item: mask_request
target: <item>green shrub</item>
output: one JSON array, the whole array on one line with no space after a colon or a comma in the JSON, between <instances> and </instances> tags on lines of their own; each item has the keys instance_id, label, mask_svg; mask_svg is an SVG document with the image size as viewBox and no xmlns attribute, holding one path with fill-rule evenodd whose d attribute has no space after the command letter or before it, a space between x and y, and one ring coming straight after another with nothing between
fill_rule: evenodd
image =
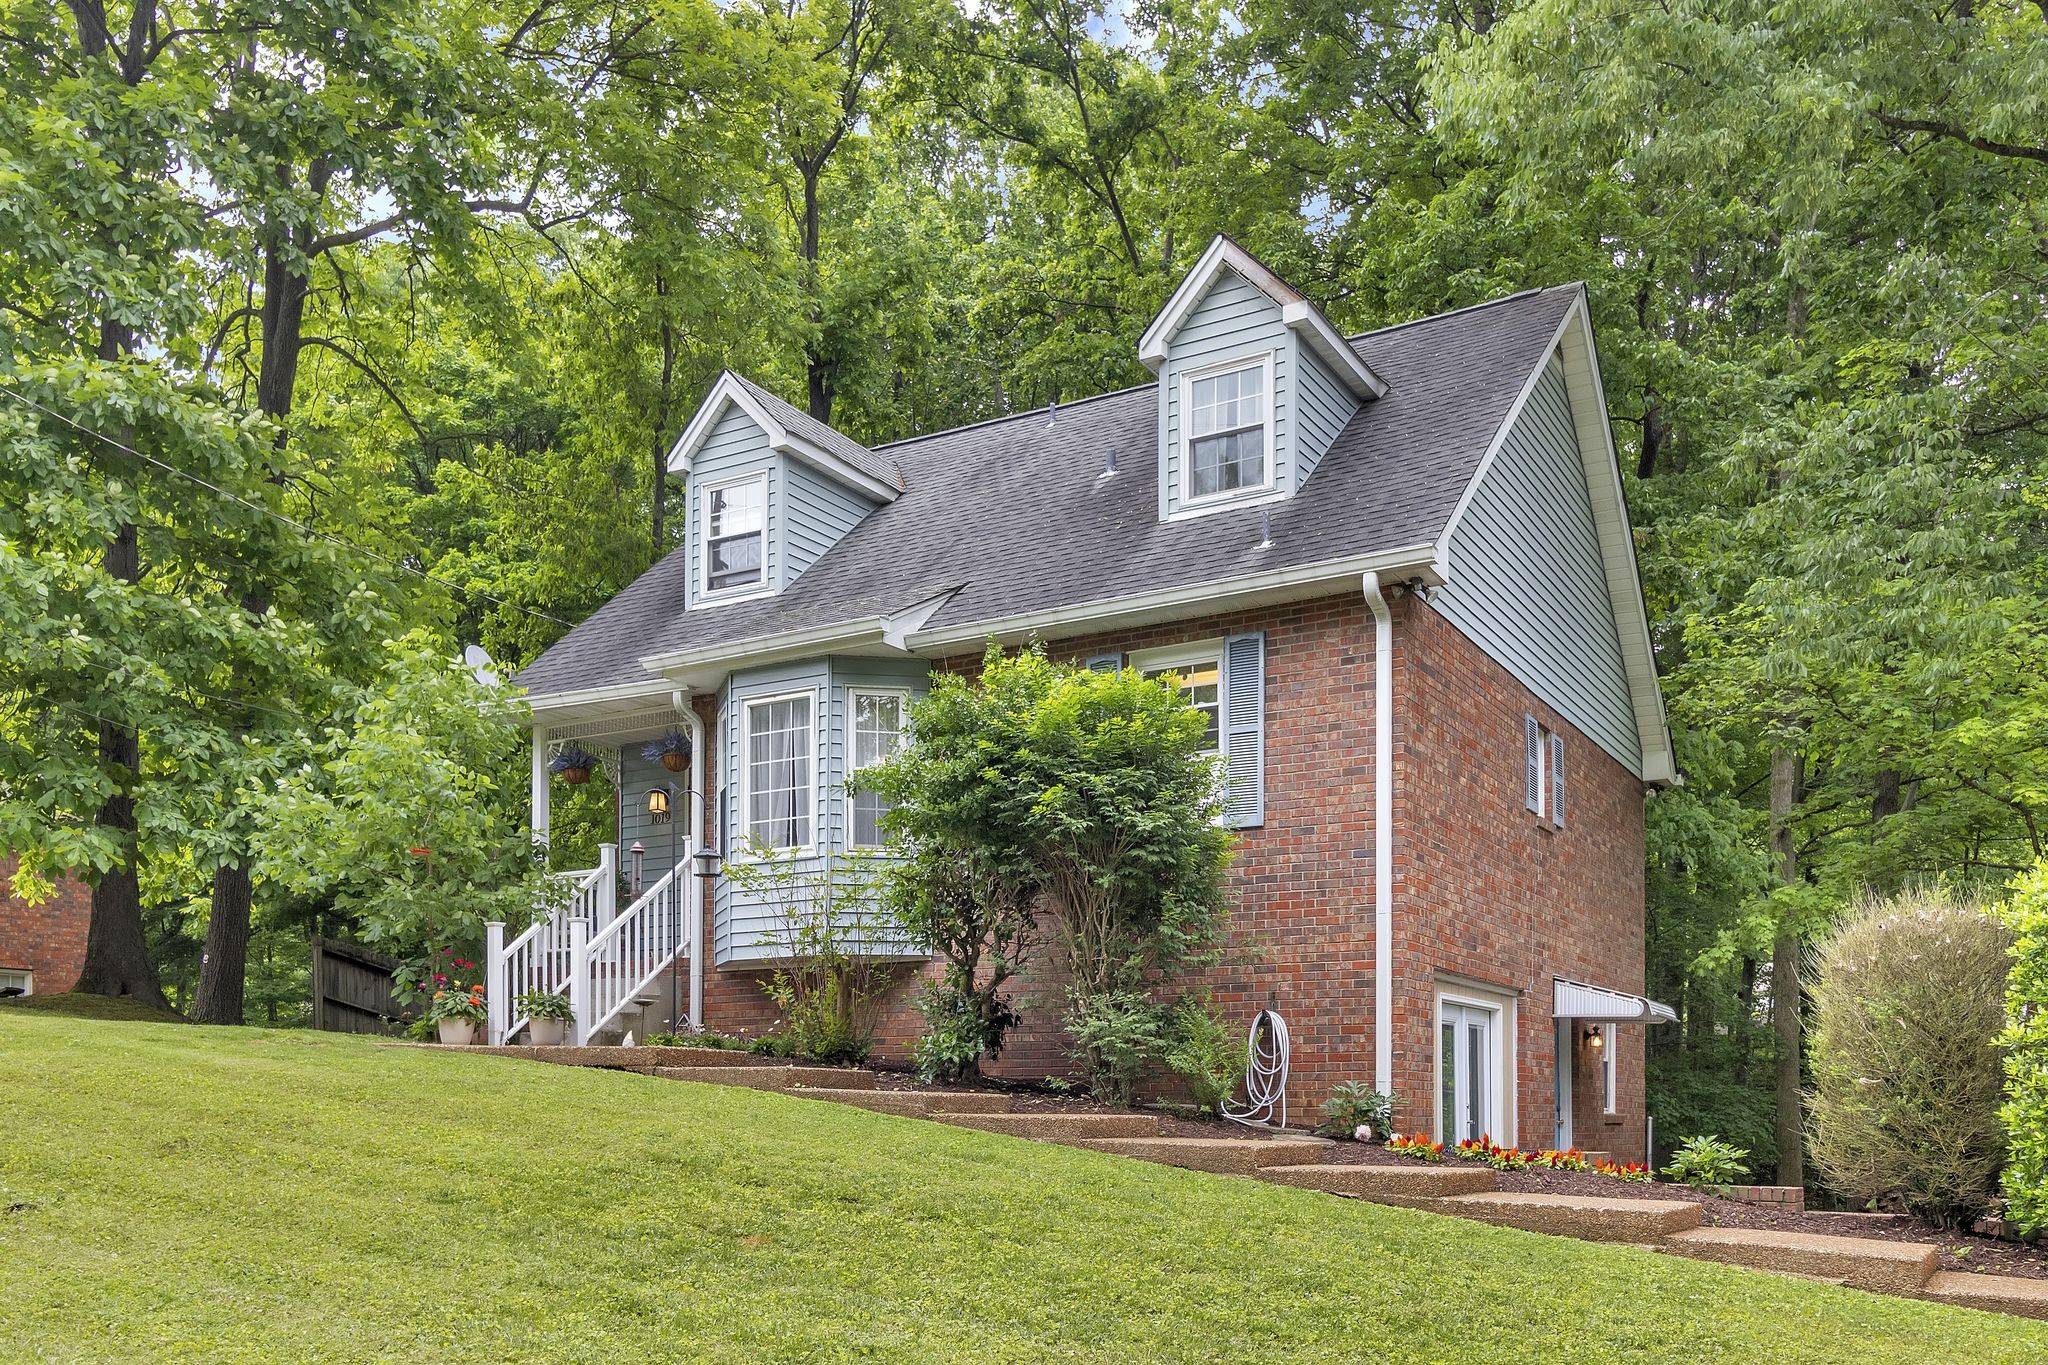
<instances>
[{"instance_id":1,"label":"green shrub","mask_svg":"<svg viewBox=\"0 0 2048 1365\"><path fill-rule=\"evenodd\" d=\"M2000 915L2014 937L2005 1001L2006 1027L2001 1036L2008 1094L2000 1115L2009 1139L2008 1164L2003 1175L2008 1217L2020 1229L2030 1232L2048 1228L2048 861L2017 882Z\"/></svg>"},{"instance_id":2,"label":"green shrub","mask_svg":"<svg viewBox=\"0 0 2048 1365\"><path fill-rule=\"evenodd\" d=\"M722 1034L709 1028L693 1033L688 1032L678 1033L661 1032L652 1034L641 1040L642 1046L660 1046L742 1051L747 1050L750 1045L746 1038Z\"/></svg>"},{"instance_id":3,"label":"green shrub","mask_svg":"<svg viewBox=\"0 0 2048 1365\"><path fill-rule=\"evenodd\" d=\"M1067 1019L1077 1058L1082 1061L1094 1096L1109 1103L1129 1105L1145 1068L1163 1058L1171 1037L1172 1013L1140 990L1124 989L1092 994L1076 989L1070 990Z\"/></svg>"},{"instance_id":4,"label":"green shrub","mask_svg":"<svg viewBox=\"0 0 2048 1365\"><path fill-rule=\"evenodd\" d=\"M1363 1082L1351 1081L1335 1085L1322 1106L1322 1118L1316 1130L1319 1134L1351 1140L1361 1125L1369 1126L1375 1135L1385 1135L1391 1132L1393 1110L1396 1102L1394 1095L1372 1089Z\"/></svg>"},{"instance_id":5,"label":"green shrub","mask_svg":"<svg viewBox=\"0 0 2048 1365\"><path fill-rule=\"evenodd\" d=\"M1746 1150L1721 1141L1713 1135L1691 1137L1679 1146L1671 1162L1662 1173L1673 1179L1693 1186L1707 1188L1722 1187L1746 1181L1751 1173L1746 1161L1750 1154Z\"/></svg>"},{"instance_id":6,"label":"green shrub","mask_svg":"<svg viewBox=\"0 0 2048 1365\"><path fill-rule=\"evenodd\" d=\"M566 994L543 990L534 990L523 993L516 998L517 1011L529 1020L557 1020L569 1023L573 1018L570 1000Z\"/></svg>"},{"instance_id":7,"label":"green shrub","mask_svg":"<svg viewBox=\"0 0 2048 1365\"><path fill-rule=\"evenodd\" d=\"M1810 1152L1820 1176L1837 1192L1860 1203L1894 1204L1946 1227L1970 1219L1994 1199L2006 1146L1998 1115L2003 1073L1996 1039L2004 1022L2003 980L2011 934L1981 907L1937 888L1859 903L1816 950L1809 988L1815 1011L1809 1058L1814 1080L1809 1116Z\"/></svg>"},{"instance_id":8,"label":"green shrub","mask_svg":"<svg viewBox=\"0 0 2048 1365\"><path fill-rule=\"evenodd\" d=\"M913 1067L921 1080L947 1082L978 1072L981 1059L999 1055L1004 1037L1019 1018L1005 995L961 986L962 975L949 965L938 979L927 982L916 1004L924 1024L912 1051Z\"/></svg>"},{"instance_id":9,"label":"green shrub","mask_svg":"<svg viewBox=\"0 0 2048 1365\"><path fill-rule=\"evenodd\" d=\"M1216 1012L1206 997L1192 996L1182 1001L1172 1014L1170 1037L1163 1061L1186 1085L1192 1103L1207 1113L1216 1114L1244 1077L1248 1057L1244 1042Z\"/></svg>"}]
</instances>

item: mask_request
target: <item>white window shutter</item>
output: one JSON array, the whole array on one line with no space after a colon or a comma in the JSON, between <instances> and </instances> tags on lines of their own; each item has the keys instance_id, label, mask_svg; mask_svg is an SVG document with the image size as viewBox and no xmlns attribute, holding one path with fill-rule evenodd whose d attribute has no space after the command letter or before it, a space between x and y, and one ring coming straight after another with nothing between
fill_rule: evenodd
<instances>
[{"instance_id":1,"label":"white window shutter","mask_svg":"<svg viewBox=\"0 0 2048 1365\"><path fill-rule=\"evenodd\" d=\"M1541 814L1543 797L1542 782L1542 739L1539 724L1533 715L1524 715L1525 756L1525 804L1529 811Z\"/></svg>"},{"instance_id":2,"label":"white window shutter","mask_svg":"<svg viewBox=\"0 0 2048 1365\"><path fill-rule=\"evenodd\" d=\"M1103 673L1116 672L1121 669L1123 657L1120 653L1092 655L1085 660L1086 670Z\"/></svg>"},{"instance_id":3,"label":"white window shutter","mask_svg":"<svg viewBox=\"0 0 2048 1365\"><path fill-rule=\"evenodd\" d=\"M1223 745L1227 768L1227 788L1223 823L1236 829L1263 825L1263 803L1264 653L1262 632L1228 636L1224 648Z\"/></svg>"},{"instance_id":4,"label":"white window shutter","mask_svg":"<svg viewBox=\"0 0 2048 1365\"><path fill-rule=\"evenodd\" d=\"M1551 821L1557 827L1563 827L1565 815L1564 739L1562 735L1554 733L1550 735Z\"/></svg>"}]
</instances>

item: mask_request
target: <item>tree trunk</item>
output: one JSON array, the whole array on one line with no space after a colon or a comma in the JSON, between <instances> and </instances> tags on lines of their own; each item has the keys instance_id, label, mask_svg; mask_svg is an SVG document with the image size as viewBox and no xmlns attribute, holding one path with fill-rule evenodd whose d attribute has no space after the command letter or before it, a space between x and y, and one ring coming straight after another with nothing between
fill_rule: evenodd
<instances>
[{"instance_id":1,"label":"tree trunk","mask_svg":"<svg viewBox=\"0 0 2048 1365\"><path fill-rule=\"evenodd\" d=\"M220 868L215 875L204 952L196 994L190 1017L196 1022L229 1025L244 1024L246 962L251 930L251 877L246 867L237 865Z\"/></svg>"},{"instance_id":2,"label":"tree trunk","mask_svg":"<svg viewBox=\"0 0 2048 1365\"><path fill-rule=\"evenodd\" d=\"M96 826L113 832L120 851L115 865L94 882L84 964L75 990L96 994L134 997L159 1007L168 1007L144 940L139 891L139 833L134 794L141 781L139 741L135 731L103 718L99 725L100 761L117 772L117 788L95 815ZM131 584L140 580L140 552L136 525L122 525L108 545L103 562L110 576Z\"/></svg>"},{"instance_id":3,"label":"tree trunk","mask_svg":"<svg viewBox=\"0 0 2048 1365\"><path fill-rule=\"evenodd\" d=\"M652 435L651 557L658 562L666 553L666 510L668 453L671 439L668 428L672 406L672 391L676 353L675 331L665 315L660 326L662 363ZM668 291L664 274L656 272L656 295L665 300Z\"/></svg>"},{"instance_id":4,"label":"tree trunk","mask_svg":"<svg viewBox=\"0 0 2048 1365\"><path fill-rule=\"evenodd\" d=\"M1803 1188L1802 1025L1802 991L1799 972L1801 941L1795 926L1781 925L1773 946L1771 983L1773 1032L1775 1037L1776 1098L1777 1184ZM1771 845L1781 883L1790 887L1798 877L1797 856L1790 816L1799 799L1802 765L1799 753L1783 743L1772 752L1770 783Z\"/></svg>"},{"instance_id":5,"label":"tree trunk","mask_svg":"<svg viewBox=\"0 0 2048 1365\"><path fill-rule=\"evenodd\" d=\"M285 425L293 405L297 372L303 351L304 314L311 281L304 262L312 240L311 226L301 224L288 240L286 228L268 228L264 250L264 297L260 312L261 358L257 379L257 409L280 425L275 448L281 453L288 439ZM213 879L205 955L190 1017L202 1023L243 1024L247 950L250 936L253 884L247 862L238 859L217 869ZM268 610L269 595L259 587L244 593L242 606L254 618ZM322 193L331 173L317 164L308 179L316 193Z\"/></svg>"}]
</instances>

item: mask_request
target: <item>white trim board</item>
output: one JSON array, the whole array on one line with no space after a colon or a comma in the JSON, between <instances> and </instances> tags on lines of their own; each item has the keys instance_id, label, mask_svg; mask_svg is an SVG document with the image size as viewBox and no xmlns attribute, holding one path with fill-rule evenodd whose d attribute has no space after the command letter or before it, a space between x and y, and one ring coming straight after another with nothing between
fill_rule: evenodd
<instances>
[{"instance_id":1,"label":"white trim board","mask_svg":"<svg viewBox=\"0 0 2048 1365\"><path fill-rule=\"evenodd\" d=\"M1285 327L1300 336L1358 399L1369 401L1385 395L1388 386L1371 370L1315 306L1236 243L1219 234L1212 241L1141 337L1139 347L1140 360L1156 373L1165 363L1170 340L1226 267L1278 304Z\"/></svg>"},{"instance_id":2,"label":"white trim board","mask_svg":"<svg viewBox=\"0 0 2048 1365\"><path fill-rule=\"evenodd\" d=\"M693 455L709 435L728 404L737 405L767 435L770 448L806 463L825 475L882 503L894 502L903 491L875 478L828 451L789 432L748 391L735 373L725 370L670 450L667 463L669 472L689 474Z\"/></svg>"}]
</instances>

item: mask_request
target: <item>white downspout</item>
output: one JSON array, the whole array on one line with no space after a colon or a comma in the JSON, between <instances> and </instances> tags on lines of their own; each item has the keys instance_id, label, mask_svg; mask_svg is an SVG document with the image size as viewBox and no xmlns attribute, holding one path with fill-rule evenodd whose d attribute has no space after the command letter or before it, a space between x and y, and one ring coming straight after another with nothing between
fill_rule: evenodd
<instances>
[{"instance_id":1,"label":"white downspout","mask_svg":"<svg viewBox=\"0 0 2048 1365\"><path fill-rule=\"evenodd\" d=\"M1377 572L1366 572L1362 577L1362 590L1375 619L1374 784L1374 1061L1375 1089L1391 1095L1393 1089L1393 896L1393 772L1393 634L1390 609Z\"/></svg>"},{"instance_id":2,"label":"white downspout","mask_svg":"<svg viewBox=\"0 0 2048 1365\"><path fill-rule=\"evenodd\" d=\"M677 691L672 697L675 707L683 713L690 736L693 756L691 779L693 790L686 800L689 811L691 856L704 847L706 802L709 798L708 785L704 775L710 771L711 755L706 751L704 724L691 704L689 692ZM702 879L694 870L687 874L693 894L682 898L690 917L686 938L689 955L689 990L688 1021L692 1031L702 1030L704 979L703 926L705 907Z\"/></svg>"},{"instance_id":3,"label":"white downspout","mask_svg":"<svg viewBox=\"0 0 2048 1365\"><path fill-rule=\"evenodd\" d=\"M550 815L550 800L546 728L536 723L532 732L531 790L530 801L530 824L535 841L543 845L548 842Z\"/></svg>"}]
</instances>

